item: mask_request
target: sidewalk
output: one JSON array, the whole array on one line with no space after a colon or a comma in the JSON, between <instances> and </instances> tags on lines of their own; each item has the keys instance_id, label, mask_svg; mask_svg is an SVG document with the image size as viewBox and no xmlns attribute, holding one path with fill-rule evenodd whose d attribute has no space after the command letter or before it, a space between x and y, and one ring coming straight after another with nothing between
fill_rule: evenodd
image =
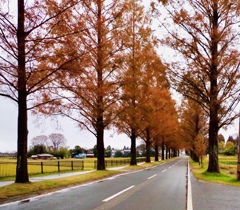
<instances>
[{"instance_id":1,"label":"sidewalk","mask_svg":"<svg viewBox=\"0 0 240 210\"><path fill-rule=\"evenodd\" d=\"M90 173L96 170L91 170L89 171L83 171L75 172L63 173L50 175L35 177L29 179L30 182L36 182L46 180L48 180L62 178L72 176L84 174ZM6 186L11 184L15 182L13 181L5 181L1 182L0 180L0 187ZM115 167L107 168L107 170L120 170L128 166L121 166L119 167Z\"/></svg>"}]
</instances>

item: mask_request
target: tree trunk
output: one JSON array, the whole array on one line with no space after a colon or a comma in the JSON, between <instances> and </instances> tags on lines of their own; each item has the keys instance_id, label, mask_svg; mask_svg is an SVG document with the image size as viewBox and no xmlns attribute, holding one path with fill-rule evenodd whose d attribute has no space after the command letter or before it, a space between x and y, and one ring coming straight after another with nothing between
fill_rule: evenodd
<instances>
[{"instance_id":1,"label":"tree trunk","mask_svg":"<svg viewBox=\"0 0 240 210\"><path fill-rule=\"evenodd\" d=\"M25 36L24 21L25 23L24 15L25 11L24 6L24 0L18 0L18 30L17 34L18 50L18 129L17 150L18 148L17 155L16 177L15 182L18 183L22 183L29 182L27 162L27 143L28 139L27 118L27 101L26 80L25 57Z\"/></svg>"},{"instance_id":2,"label":"tree trunk","mask_svg":"<svg viewBox=\"0 0 240 210\"><path fill-rule=\"evenodd\" d=\"M150 132L148 127L146 130L146 162L149 163L151 162L150 157L151 144L150 139Z\"/></svg>"},{"instance_id":3,"label":"tree trunk","mask_svg":"<svg viewBox=\"0 0 240 210\"><path fill-rule=\"evenodd\" d=\"M155 151L155 161L159 161L159 148L158 144L155 144L155 149L154 147Z\"/></svg>"},{"instance_id":4,"label":"tree trunk","mask_svg":"<svg viewBox=\"0 0 240 210\"><path fill-rule=\"evenodd\" d=\"M103 79L104 60L103 51L103 35L102 31L103 27L102 10L102 1L98 0L97 3L98 8L97 23L98 28L97 31L98 33L97 38L98 36L97 43L98 43L97 48L97 79L98 83L97 85L98 89L97 94L97 151L98 157L97 166L97 170L105 170L105 160L104 139L104 119L103 114L104 116L104 111L103 106L104 108L103 101L104 96Z\"/></svg>"},{"instance_id":5,"label":"tree trunk","mask_svg":"<svg viewBox=\"0 0 240 210\"><path fill-rule=\"evenodd\" d=\"M100 119L100 124L99 128L96 129L98 129L97 134L97 170L103 170L107 169L105 167L105 157L104 140L104 130L102 126L101 125L102 123L100 118L99 121Z\"/></svg>"},{"instance_id":6,"label":"tree trunk","mask_svg":"<svg viewBox=\"0 0 240 210\"><path fill-rule=\"evenodd\" d=\"M218 68L217 70L218 62L218 26L219 28L218 21L218 3L214 1L214 7L212 21L212 28L213 26L211 40L212 42L211 51L210 84L210 102L209 106L210 106L209 138L209 163L207 171L210 172L214 172L219 173L218 154L218 121L218 112L220 105L219 106L218 93L218 81L217 83L218 75Z\"/></svg>"},{"instance_id":7,"label":"tree trunk","mask_svg":"<svg viewBox=\"0 0 240 210\"><path fill-rule=\"evenodd\" d=\"M190 152L190 156L194 161L195 162L199 162L199 158L198 157L195 153L195 152L191 150Z\"/></svg>"},{"instance_id":8,"label":"tree trunk","mask_svg":"<svg viewBox=\"0 0 240 210\"><path fill-rule=\"evenodd\" d=\"M178 154L177 150L174 149L173 152L173 157L177 157L178 155L176 154Z\"/></svg>"},{"instance_id":9,"label":"tree trunk","mask_svg":"<svg viewBox=\"0 0 240 210\"><path fill-rule=\"evenodd\" d=\"M162 145L162 149L161 147L162 151L161 156L163 157L161 157L163 161L165 159L164 152L165 148L164 145L165 147L164 142L163 140Z\"/></svg>"},{"instance_id":10,"label":"tree trunk","mask_svg":"<svg viewBox=\"0 0 240 210\"><path fill-rule=\"evenodd\" d=\"M217 122L210 117L212 119L210 119L209 136L209 162L207 171L209 172L213 172L218 173L220 172L219 168L218 157L218 130L217 126L218 122Z\"/></svg>"},{"instance_id":11,"label":"tree trunk","mask_svg":"<svg viewBox=\"0 0 240 210\"><path fill-rule=\"evenodd\" d=\"M131 156L130 165L137 165L136 154L136 135L134 129L132 129L131 140Z\"/></svg>"},{"instance_id":12,"label":"tree trunk","mask_svg":"<svg viewBox=\"0 0 240 210\"><path fill-rule=\"evenodd\" d=\"M167 161L168 157L168 146L166 144L166 147L165 158Z\"/></svg>"}]
</instances>

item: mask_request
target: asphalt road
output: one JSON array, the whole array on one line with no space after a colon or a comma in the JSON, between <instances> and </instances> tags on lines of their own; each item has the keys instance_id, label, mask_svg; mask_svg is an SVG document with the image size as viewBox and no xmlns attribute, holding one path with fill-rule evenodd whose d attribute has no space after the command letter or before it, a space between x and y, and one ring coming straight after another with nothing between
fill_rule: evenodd
<instances>
[{"instance_id":1,"label":"asphalt road","mask_svg":"<svg viewBox=\"0 0 240 210\"><path fill-rule=\"evenodd\" d=\"M36 197L20 202L16 202L0 206L0 210L4 209L15 210L19 210L21 209L28 210L96 210L104 209L125 210L186 210L186 189L187 157L182 157L159 166L149 169L136 172L131 172L95 182L75 187Z\"/></svg>"},{"instance_id":2,"label":"asphalt road","mask_svg":"<svg viewBox=\"0 0 240 210\"><path fill-rule=\"evenodd\" d=\"M238 187L230 186L219 184L206 182L201 180L198 180L191 175L192 189L192 198L193 210L236 210L240 209L240 188Z\"/></svg>"}]
</instances>

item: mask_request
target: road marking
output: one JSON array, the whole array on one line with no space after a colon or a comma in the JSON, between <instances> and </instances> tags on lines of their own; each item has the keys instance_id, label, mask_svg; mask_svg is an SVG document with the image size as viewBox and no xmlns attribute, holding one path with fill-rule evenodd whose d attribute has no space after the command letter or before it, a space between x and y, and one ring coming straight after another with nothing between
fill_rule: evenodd
<instances>
[{"instance_id":1,"label":"road marking","mask_svg":"<svg viewBox=\"0 0 240 210\"><path fill-rule=\"evenodd\" d=\"M158 175L156 174L148 178L149 180L155 177L156 176Z\"/></svg>"},{"instance_id":2,"label":"road marking","mask_svg":"<svg viewBox=\"0 0 240 210\"><path fill-rule=\"evenodd\" d=\"M189 159L188 162L188 189L187 198L188 196L187 201L187 210L193 210L192 201L192 192L191 185L190 174L190 170Z\"/></svg>"},{"instance_id":3,"label":"road marking","mask_svg":"<svg viewBox=\"0 0 240 210\"><path fill-rule=\"evenodd\" d=\"M106 202L114 198L127 191L133 188L134 186L135 188L134 184L133 186L130 186L130 187L115 194L103 200L102 202Z\"/></svg>"},{"instance_id":4,"label":"road marking","mask_svg":"<svg viewBox=\"0 0 240 210\"><path fill-rule=\"evenodd\" d=\"M163 172L167 171L166 170L166 169L162 171Z\"/></svg>"}]
</instances>

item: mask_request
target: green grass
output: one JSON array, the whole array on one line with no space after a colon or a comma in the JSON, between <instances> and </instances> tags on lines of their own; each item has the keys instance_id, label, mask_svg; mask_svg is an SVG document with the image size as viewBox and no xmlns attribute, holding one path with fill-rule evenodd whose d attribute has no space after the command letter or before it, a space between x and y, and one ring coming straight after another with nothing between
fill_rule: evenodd
<instances>
[{"instance_id":1,"label":"green grass","mask_svg":"<svg viewBox=\"0 0 240 210\"><path fill-rule=\"evenodd\" d=\"M219 163L220 173L211 173L207 172L208 162L208 157L205 157L203 163L203 167L199 166L199 164L190 160L191 169L194 176L198 179L204 180L205 181L223 184L229 185L236 186L240 187L240 181L236 181L237 163L237 157L235 156L221 156L220 154L219 159Z\"/></svg>"}]
</instances>

